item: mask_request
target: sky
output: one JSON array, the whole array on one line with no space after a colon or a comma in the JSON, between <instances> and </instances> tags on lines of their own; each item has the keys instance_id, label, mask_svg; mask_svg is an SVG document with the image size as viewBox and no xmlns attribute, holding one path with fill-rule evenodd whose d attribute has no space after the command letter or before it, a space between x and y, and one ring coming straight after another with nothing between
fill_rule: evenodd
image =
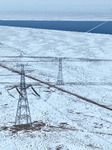
<instances>
[{"instance_id":1,"label":"sky","mask_svg":"<svg viewBox=\"0 0 112 150\"><path fill-rule=\"evenodd\" d=\"M52 12L58 11L65 12L109 12L112 8L112 0L0 0L0 11L40 11L47 12L45 11Z\"/></svg>"}]
</instances>

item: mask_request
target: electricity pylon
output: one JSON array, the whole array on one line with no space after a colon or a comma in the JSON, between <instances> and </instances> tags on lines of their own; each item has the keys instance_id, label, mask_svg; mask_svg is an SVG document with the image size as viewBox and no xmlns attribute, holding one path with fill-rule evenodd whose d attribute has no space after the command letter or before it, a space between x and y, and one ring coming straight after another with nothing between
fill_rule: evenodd
<instances>
[{"instance_id":1,"label":"electricity pylon","mask_svg":"<svg viewBox=\"0 0 112 150\"><path fill-rule=\"evenodd\" d=\"M25 76L24 65L21 65L21 77L20 86L20 90L19 90L16 88L19 94L19 97L17 109L15 123L16 125L27 124L31 124L31 118L29 106L27 95L26 86L25 80Z\"/></svg>"},{"instance_id":2,"label":"electricity pylon","mask_svg":"<svg viewBox=\"0 0 112 150\"><path fill-rule=\"evenodd\" d=\"M20 84L21 85L15 85L11 87L8 89L6 89L8 93L11 97L15 98L15 96L14 96L11 94L10 94L9 90L13 90L15 88L19 94L19 97L17 109L15 121L15 125L18 125L27 124L31 126L32 126L30 111L29 106L27 95L27 91L26 91L30 86L32 90L33 91L35 96L39 96L37 97L40 98L40 94L37 93L37 92L31 84L26 84L25 81L25 74L24 65L21 65L21 72L19 74L21 75Z\"/></svg>"},{"instance_id":3,"label":"electricity pylon","mask_svg":"<svg viewBox=\"0 0 112 150\"><path fill-rule=\"evenodd\" d=\"M59 58L59 62L58 73L57 83L55 84L60 85L64 85L63 76L62 70L63 72L62 67L62 58Z\"/></svg>"}]
</instances>

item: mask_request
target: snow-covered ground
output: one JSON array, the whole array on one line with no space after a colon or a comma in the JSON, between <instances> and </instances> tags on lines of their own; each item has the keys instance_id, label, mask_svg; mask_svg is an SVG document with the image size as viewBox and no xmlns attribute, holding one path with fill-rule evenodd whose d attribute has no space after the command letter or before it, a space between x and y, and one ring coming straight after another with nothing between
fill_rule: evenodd
<instances>
[{"instance_id":1,"label":"snow-covered ground","mask_svg":"<svg viewBox=\"0 0 112 150\"><path fill-rule=\"evenodd\" d=\"M112 68L111 61L99 61L95 62L89 61L74 61L74 58L111 59L112 57L112 35L95 34L71 32L47 30L6 27L0 26L0 63L13 68L20 70L19 64L24 61L26 73L41 80L56 83L58 72L58 60L54 61L54 57L67 57L71 59L63 59L63 76L65 85L60 87L62 88L88 98L112 108L112 89L111 85L106 85L107 83L112 82ZM39 99L33 95L30 89L27 89L32 121L42 121L47 125L38 131L21 131L14 133L8 130L0 130L0 150L76 150L112 150L112 112L103 108L97 106L83 101L75 97L66 94L52 88L48 91L48 87L44 85L39 86L35 86L35 88L40 94L42 98ZM0 84L0 127L5 126L11 127L14 124L16 111L18 98L18 94L15 89L10 92L14 97L12 97L7 93L6 88L10 85L6 83L4 84ZM0 66L0 82L8 82L12 85L20 81L20 76L5 69ZM74 85L66 84L68 82L81 82L85 85ZM30 56L47 57L53 57L53 60L48 58L33 58ZM26 78L26 83L30 82L33 84L35 81ZM89 82L95 82L99 85L86 85ZM11 58L11 56L21 56L16 58ZM102 81L105 85L100 85ZM27 58L22 57L24 56L28 56Z\"/></svg>"}]
</instances>

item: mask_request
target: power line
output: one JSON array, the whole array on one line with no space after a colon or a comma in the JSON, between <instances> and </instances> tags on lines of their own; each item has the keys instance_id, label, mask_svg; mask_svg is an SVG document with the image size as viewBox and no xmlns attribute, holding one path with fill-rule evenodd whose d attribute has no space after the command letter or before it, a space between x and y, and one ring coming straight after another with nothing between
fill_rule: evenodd
<instances>
[{"instance_id":1,"label":"power line","mask_svg":"<svg viewBox=\"0 0 112 150\"><path fill-rule=\"evenodd\" d=\"M35 56L36 57L30 56L21 56L23 57L19 56L0 56L0 58L14 58L14 59L18 58L25 59L25 58L34 59L32 60L11 60L13 59L9 60L0 60L0 62L55 62L59 60L59 58L57 57L43 57L39 56L41 57ZM84 62L95 62L93 61L98 62L96 61L101 62L107 62L105 61L109 62L110 61L111 63L112 59L97 58L74 58L70 57L72 58L68 57L61 57L62 60L71 61L72 62L73 61L78 62L78 61L82 62L86 61ZM38 60L33 60L36 59Z\"/></svg>"},{"instance_id":2,"label":"power line","mask_svg":"<svg viewBox=\"0 0 112 150\"><path fill-rule=\"evenodd\" d=\"M61 91L68 94L78 97L78 98L88 102L96 105L104 108L112 111L112 108L110 108L104 105L100 104L97 103L93 101L78 95L74 93L68 91L55 86L56 85L52 85L48 83L35 78L29 75L25 75L26 77L39 82L54 88L59 90L60 91ZM9 70L10 71L15 72L13 73L17 73L21 75L21 72L18 71L14 69L8 67L1 64L0 65L0 66L4 68ZM53 107L55 110L59 112L59 113L64 115L62 112L55 107ZM105 139L97 135L95 135L95 136L100 138L104 140L105 140ZM74 121L72 119L67 116L66 117L72 121ZM89 132L89 131L84 129L85 132L93 133L91 132ZM107 141L110 145L112 143L108 141ZM98 134L97 132L96 134Z\"/></svg>"},{"instance_id":3,"label":"power line","mask_svg":"<svg viewBox=\"0 0 112 150\"><path fill-rule=\"evenodd\" d=\"M112 86L112 82L64 82L65 85L75 85L75 86L99 86L100 85L100 86L107 86L108 85L108 86ZM10 84L15 84L16 85L19 84L19 82L10 82L10 81L0 82L0 84L9 84L10 85ZM33 86L41 86L41 84L36 82L27 82L29 84L33 85ZM55 82L46 82L50 84L53 84L54 86ZM6 76L12 76L12 75L6 75ZM5 75L2 75L3 76L5 77ZM15 74L16 77L16 74ZM0 76L1 76L1 75ZM13 75L14 76L14 75Z\"/></svg>"},{"instance_id":4,"label":"power line","mask_svg":"<svg viewBox=\"0 0 112 150\"><path fill-rule=\"evenodd\" d=\"M49 106L50 106L59 113L64 116L68 119L74 122L75 121L66 115L64 114L66 113L64 113L58 109L59 108L52 105L52 104L48 102L47 101L45 102L49 104ZM77 129L77 130L82 132L82 131L94 134L106 134L104 133L96 132L90 131L86 130L88 129L82 129L82 126L81 129ZM95 136L100 138L101 139L105 140L110 144L112 144L111 142L98 135L95 135ZM78 124L78 126L79 126L79 125ZM111 134L110 133L110 135L111 135Z\"/></svg>"},{"instance_id":5,"label":"power line","mask_svg":"<svg viewBox=\"0 0 112 150\"><path fill-rule=\"evenodd\" d=\"M26 77L41 83L54 88L62 92L76 97L82 100L87 102L98 106L106 109L112 111L112 108L108 107L108 106L98 103L92 100L79 95L75 93L73 93L67 90L65 90L61 88L51 84L47 82L41 80L29 75L25 75ZM21 72L12 68L6 66L2 64L0 64L0 66L8 70L21 75Z\"/></svg>"}]
</instances>

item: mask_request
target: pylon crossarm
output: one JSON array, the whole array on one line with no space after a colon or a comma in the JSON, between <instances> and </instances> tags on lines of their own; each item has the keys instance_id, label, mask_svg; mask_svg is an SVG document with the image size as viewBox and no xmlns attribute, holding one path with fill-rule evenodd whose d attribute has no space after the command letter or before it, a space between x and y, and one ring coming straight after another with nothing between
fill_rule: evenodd
<instances>
[{"instance_id":1,"label":"pylon crossarm","mask_svg":"<svg viewBox=\"0 0 112 150\"><path fill-rule=\"evenodd\" d=\"M33 85L30 84L28 85L26 85L26 89L27 89Z\"/></svg>"},{"instance_id":2,"label":"pylon crossarm","mask_svg":"<svg viewBox=\"0 0 112 150\"><path fill-rule=\"evenodd\" d=\"M17 87L18 86L14 86L9 89L7 89L5 88L8 93L11 97L15 98L9 91L14 89L15 88L21 97L22 96L23 96Z\"/></svg>"},{"instance_id":3,"label":"pylon crossarm","mask_svg":"<svg viewBox=\"0 0 112 150\"><path fill-rule=\"evenodd\" d=\"M10 96L14 98L15 98L9 91L9 90L5 88L5 89Z\"/></svg>"},{"instance_id":4,"label":"pylon crossarm","mask_svg":"<svg viewBox=\"0 0 112 150\"><path fill-rule=\"evenodd\" d=\"M16 86L14 86L9 89L7 90L14 90L12 89L16 88Z\"/></svg>"},{"instance_id":5,"label":"pylon crossarm","mask_svg":"<svg viewBox=\"0 0 112 150\"><path fill-rule=\"evenodd\" d=\"M35 89L31 86L31 88L35 94L39 97L40 97L40 96Z\"/></svg>"},{"instance_id":6,"label":"pylon crossarm","mask_svg":"<svg viewBox=\"0 0 112 150\"><path fill-rule=\"evenodd\" d=\"M23 96L17 87L16 88L16 89L19 94L19 95L23 97Z\"/></svg>"}]
</instances>

